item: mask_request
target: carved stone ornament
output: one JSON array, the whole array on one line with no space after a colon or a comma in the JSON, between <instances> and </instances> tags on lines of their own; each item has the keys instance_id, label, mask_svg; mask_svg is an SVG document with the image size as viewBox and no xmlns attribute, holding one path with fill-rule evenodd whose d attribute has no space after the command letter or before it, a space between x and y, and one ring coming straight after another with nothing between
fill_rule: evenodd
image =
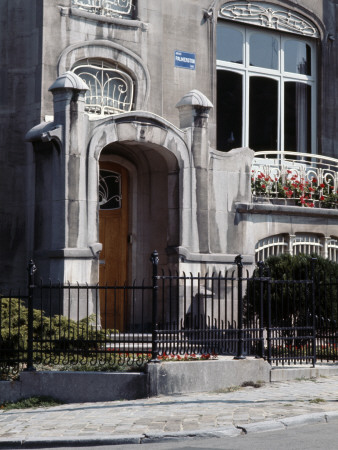
<instances>
[{"instance_id":1,"label":"carved stone ornament","mask_svg":"<svg viewBox=\"0 0 338 450\"><path fill-rule=\"evenodd\" d=\"M298 34L309 37L318 38L319 34L317 28L308 20L302 16L283 7L268 3L256 2L252 3L245 1L235 1L223 5L219 12L219 17L231 20L277 30L287 32Z\"/></svg>"}]
</instances>

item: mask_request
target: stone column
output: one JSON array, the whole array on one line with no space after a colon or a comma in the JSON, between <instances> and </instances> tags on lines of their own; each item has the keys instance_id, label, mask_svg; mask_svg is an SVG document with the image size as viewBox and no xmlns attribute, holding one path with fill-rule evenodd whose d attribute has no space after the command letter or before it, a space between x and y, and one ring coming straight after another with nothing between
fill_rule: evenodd
<instances>
[{"instance_id":1,"label":"stone column","mask_svg":"<svg viewBox=\"0 0 338 450\"><path fill-rule=\"evenodd\" d=\"M209 148L208 125L209 112L213 105L204 95L197 90L192 90L182 98L176 106L179 110L180 124L180 128L190 132L192 157L191 162L191 184L192 196L196 203L192 205L191 230L190 250L199 253L210 253L209 222ZM194 233L197 233L197 237Z\"/></svg>"},{"instance_id":2,"label":"stone column","mask_svg":"<svg viewBox=\"0 0 338 450\"><path fill-rule=\"evenodd\" d=\"M85 94L88 88L81 78L71 72L67 72L55 81L49 89L53 93L54 109L54 121L48 124L43 123L33 128L25 137L34 144L36 164L35 253L36 264L41 276L64 283L95 284L98 280L98 253L101 249L99 244L88 243L87 204L87 140L88 118L84 111L85 101ZM91 295L83 291L83 298L80 302L80 313L78 314L76 303L81 296L75 301L64 300L63 314L67 314L69 308L75 308L70 314L74 317L79 317L95 312L96 306L90 299ZM90 303L87 310L87 298Z\"/></svg>"}]
</instances>

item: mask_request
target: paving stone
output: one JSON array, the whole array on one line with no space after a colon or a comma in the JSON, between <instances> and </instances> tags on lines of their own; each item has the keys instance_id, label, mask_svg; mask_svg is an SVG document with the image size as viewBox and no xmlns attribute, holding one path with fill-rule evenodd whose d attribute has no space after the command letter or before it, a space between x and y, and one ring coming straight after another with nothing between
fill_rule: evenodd
<instances>
[{"instance_id":1,"label":"paving stone","mask_svg":"<svg viewBox=\"0 0 338 450\"><path fill-rule=\"evenodd\" d=\"M65 405L35 410L0 411L0 442L4 439L28 439L38 437L67 437L95 436L99 439L102 435L113 436L131 436L137 433L141 435L150 434L161 436L165 433L199 432L203 434L205 430L220 432L230 426L237 431L233 424L240 424L256 431L265 424L266 428L287 424L307 422L319 420L318 415L325 420L338 420L338 376L318 380L315 384L311 381L297 381L267 384L257 390L249 387L234 392L184 395L152 398L142 400ZM312 401L318 397L326 402L316 403ZM303 419L294 419L298 416L303 416Z\"/></svg>"}]
</instances>

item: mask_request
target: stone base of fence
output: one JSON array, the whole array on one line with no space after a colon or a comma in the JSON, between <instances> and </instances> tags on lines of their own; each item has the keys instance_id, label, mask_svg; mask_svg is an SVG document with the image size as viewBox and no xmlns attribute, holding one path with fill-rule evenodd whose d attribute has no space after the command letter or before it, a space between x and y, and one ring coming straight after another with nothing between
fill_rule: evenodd
<instances>
[{"instance_id":1,"label":"stone base of fence","mask_svg":"<svg viewBox=\"0 0 338 450\"><path fill-rule=\"evenodd\" d=\"M235 360L230 357L221 357L217 360L211 361L166 362L159 364L149 364L147 368L149 377L149 396L166 395L197 392L212 392L221 391L232 386L239 386L246 382L269 382L271 366L262 359L249 358L241 360Z\"/></svg>"},{"instance_id":2,"label":"stone base of fence","mask_svg":"<svg viewBox=\"0 0 338 450\"><path fill-rule=\"evenodd\" d=\"M270 374L270 382L279 382L295 380L300 379L308 379L321 377L338 376L338 364L332 363L328 364L322 363L318 363L315 368L311 367L305 367L301 365L293 366L281 366L272 368Z\"/></svg>"},{"instance_id":3,"label":"stone base of fence","mask_svg":"<svg viewBox=\"0 0 338 450\"><path fill-rule=\"evenodd\" d=\"M200 361L152 363L148 365L147 373L114 373L92 372L22 372L19 381L0 381L0 402L13 402L17 400L34 396L50 396L66 403L96 402L145 398L151 396L180 394L198 392L215 392L224 390L232 386L239 386L247 382L273 382L316 377L338 375L338 364L319 364L314 368L308 366L272 367L262 359L248 358L244 360L235 360L230 357L220 357L214 361Z\"/></svg>"},{"instance_id":4,"label":"stone base of fence","mask_svg":"<svg viewBox=\"0 0 338 450\"><path fill-rule=\"evenodd\" d=\"M12 402L17 400L34 396L48 396L66 403L98 402L120 400L129 400L133 399L144 398L148 396L147 387L147 375L143 373L118 373L96 372L62 372L51 371L49 372L21 372L19 381L0 381L0 402Z\"/></svg>"}]
</instances>

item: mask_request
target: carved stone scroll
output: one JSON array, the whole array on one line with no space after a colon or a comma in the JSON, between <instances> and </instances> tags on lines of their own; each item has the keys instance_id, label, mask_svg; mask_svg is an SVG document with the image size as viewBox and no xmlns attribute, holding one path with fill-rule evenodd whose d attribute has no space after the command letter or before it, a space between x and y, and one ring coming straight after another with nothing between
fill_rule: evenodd
<instances>
[{"instance_id":1,"label":"carved stone scroll","mask_svg":"<svg viewBox=\"0 0 338 450\"><path fill-rule=\"evenodd\" d=\"M219 12L219 17L231 20L268 28L291 33L299 34L304 36L318 38L319 34L317 28L310 21L299 14L277 5L266 3L257 2L249 3L245 1L235 1L223 5Z\"/></svg>"}]
</instances>

